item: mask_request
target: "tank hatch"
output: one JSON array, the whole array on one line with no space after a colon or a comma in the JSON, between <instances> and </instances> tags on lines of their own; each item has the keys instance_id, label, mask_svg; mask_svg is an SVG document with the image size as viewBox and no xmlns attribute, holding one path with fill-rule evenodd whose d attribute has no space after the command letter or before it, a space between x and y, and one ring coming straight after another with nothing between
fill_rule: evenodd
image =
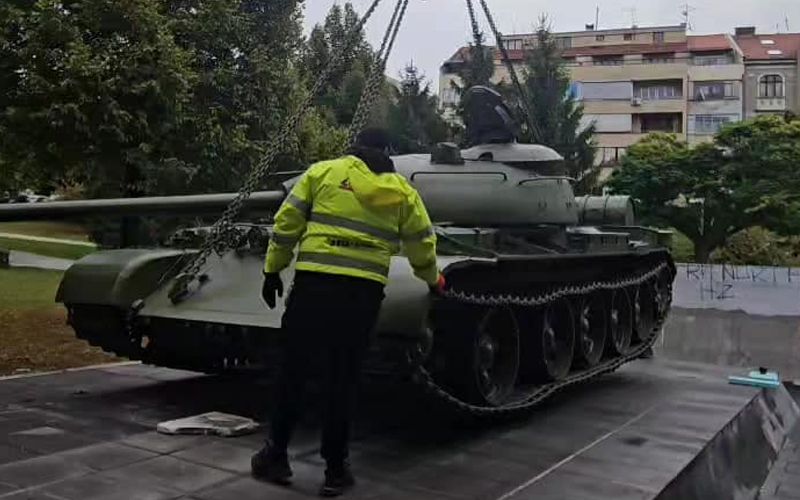
<instances>
[{"instance_id":1,"label":"tank hatch","mask_svg":"<svg viewBox=\"0 0 800 500\"><path fill-rule=\"evenodd\" d=\"M563 161L563 157L553 149L542 145L532 144L508 143L496 143L494 144L480 144L461 151L461 155L465 160L478 161L490 161L504 163L556 162Z\"/></svg>"},{"instance_id":2,"label":"tank hatch","mask_svg":"<svg viewBox=\"0 0 800 500\"><path fill-rule=\"evenodd\" d=\"M517 136L517 124L510 109L504 102L501 95L494 90L484 86L473 86L466 91L462 100L465 106L465 119L467 138L471 144L498 143L506 143L514 141Z\"/></svg>"}]
</instances>

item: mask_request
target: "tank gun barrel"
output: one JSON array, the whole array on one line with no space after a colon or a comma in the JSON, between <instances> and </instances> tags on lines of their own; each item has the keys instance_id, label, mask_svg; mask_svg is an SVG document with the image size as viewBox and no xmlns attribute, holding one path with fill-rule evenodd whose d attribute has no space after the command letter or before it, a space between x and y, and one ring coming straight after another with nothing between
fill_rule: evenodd
<instances>
[{"instance_id":1,"label":"tank gun barrel","mask_svg":"<svg viewBox=\"0 0 800 500\"><path fill-rule=\"evenodd\" d=\"M88 217L163 215L210 215L219 214L236 197L236 193L211 194L111 199L29 203L0 205L0 221L41 220L57 220ZM254 192L244 203L244 211L265 211L277 208L286 196L283 190Z\"/></svg>"}]
</instances>

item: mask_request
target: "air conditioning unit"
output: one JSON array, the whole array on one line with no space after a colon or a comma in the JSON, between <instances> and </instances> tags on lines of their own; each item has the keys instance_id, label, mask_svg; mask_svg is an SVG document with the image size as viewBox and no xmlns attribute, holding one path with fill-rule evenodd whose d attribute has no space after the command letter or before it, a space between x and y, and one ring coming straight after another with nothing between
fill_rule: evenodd
<instances>
[{"instance_id":1,"label":"air conditioning unit","mask_svg":"<svg viewBox=\"0 0 800 500\"><path fill-rule=\"evenodd\" d=\"M631 105L634 106L641 106L642 104L642 98L640 97L633 97L631 100Z\"/></svg>"}]
</instances>

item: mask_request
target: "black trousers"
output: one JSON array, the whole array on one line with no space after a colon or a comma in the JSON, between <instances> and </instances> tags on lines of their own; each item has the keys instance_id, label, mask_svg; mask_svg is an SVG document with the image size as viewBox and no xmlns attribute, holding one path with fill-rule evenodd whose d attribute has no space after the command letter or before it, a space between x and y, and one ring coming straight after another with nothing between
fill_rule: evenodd
<instances>
[{"instance_id":1,"label":"black trousers","mask_svg":"<svg viewBox=\"0 0 800 500\"><path fill-rule=\"evenodd\" d=\"M297 271L282 322L286 343L270 430L270 439L276 451L282 452L287 449L297 422L300 417L304 386L313 365L319 363L325 394L322 406L325 413L322 434L321 454L328 464L338 465L347 459L351 417L354 409L362 360L384 296L382 284L372 280L322 273Z\"/></svg>"}]
</instances>

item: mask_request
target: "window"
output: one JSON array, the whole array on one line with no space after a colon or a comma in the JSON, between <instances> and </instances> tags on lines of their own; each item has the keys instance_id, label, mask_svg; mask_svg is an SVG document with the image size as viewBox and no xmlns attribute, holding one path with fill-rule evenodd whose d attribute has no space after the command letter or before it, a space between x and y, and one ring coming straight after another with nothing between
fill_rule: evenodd
<instances>
[{"instance_id":1,"label":"window","mask_svg":"<svg viewBox=\"0 0 800 500\"><path fill-rule=\"evenodd\" d=\"M523 46L522 40L520 39L511 39L505 41L505 46L507 50L522 50Z\"/></svg>"},{"instance_id":2,"label":"window","mask_svg":"<svg viewBox=\"0 0 800 500\"><path fill-rule=\"evenodd\" d=\"M712 55L695 55L692 61L694 65L701 66L709 66L724 65L731 64L732 60L730 56L723 54L714 54Z\"/></svg>"},{"instance_id":3,"label":"window","mask_svg":"<svg viewBox=\"0 0 800 500\"><path fill-rule=\"evenodd\" d=\"M656 85L647 85L640 87L637 93L640 98L644 100L652 100L675 99L682 97L682 89L679 85L661 84Z\"/></svg>"},{"instance_id":4,"label":"window","mask_svg":"<svg viewBox=\"0 0 800 500\"><path fill-rule=\"evenodd\" d=\"M631 33L625 33L623 36L624 41L630 41L634 40L634 35Z\"/></svg>"},{"instance_id":5,"label":"window","mask_svg":"<svg viewBox=\"0 0 800 500\"><path fill-rule=\"evenodd\" d=\"M731 122L731 117L723 115L696 115L694 118L694 134L704 134L711 135L715 134L727 123Z\"/></svg>"},{"instance_id":6,"label":"window","mask_svg":"<svg viewBox=\"0 0 800 500\"><path fill-rule=\"evenodd\" d=\"M783 77L780 75L763 75L759 82L759 98L784 98L784 86Z\"/></svg>"},{"instance_id":7,"label":"window","mask_svg":"<svg viewBox=\"0 0 800 500\"><path fill-rule=\"evenodd\" d=\"M459 102L459 94L455 88L450 87L442 89L441 94L441 100L443 105L448 106L456 106Z\"/></svg>"},{"instance_id":8,"label":"window","mask_svg":"<svg viewBox=\"0 0 800 500\"><path fill-rule=\"evenodd\" d=\"M660 43L664 43L664 39L665 35L664 32L654 32L653 37L653 39L654 43L658 44Z\"/></svg>"},{"instance_id":9,"label":"window","mask_svg":"<svg viewBox=\"0 0 800 500\"><path fill-rule=\"evenodd\" d=\"M667 114L643 114L639 116L642 133L657 132L666 132L670 133L675 132L680 132L680 118Z\"/></svg>"},{"instance_id":10,"label":"window","mask_svg":"<svg viewBox=\"0 0 800 500\"><path fill-rule=\"evenodd\" d=\"M558 48L563 49L570 49L571 47L571 38L567 37L557 37L556 40L556 44Z\"/></svg>"},{"instance_id":11,"label":"window","mask_svg":"<svg viewBox=\"0 0 800 500\"><path fill-rule=\"evenodd\" d=\"M643 58L643 64L669 64L675 62L674 54L670 53L665 53L661 54L654 54L647 56Z\"/></svg>"},{"instance_id":12,"label":"window","mask_svg":"<svg viewBox=\"0 0 800 500\"><path fill-rule=\"evenodd\" d=\"M603 41L605 40L605 36L603 35L596 35L596 41Z\"/></svg>"},{"instance_id":13,"label":"window","mask_svg":"<svg viewBox=\"0 0 800 500\"><path fill-rule=\"evenodd\" d=\"M633 84L629 81L619 81L617 82L582 82L580 85L580 95L583 100L624 100L629 101L633 95Z\"/></svg>"},{"instance_id":14,"label":"window","mask_svg":"<svg viewBox=\"0 0 800 500\"><path fill-rule=\"evenodd\" d=\"M618 66L623 64L623 60L621 56L593 56L593 64L603 66Z\"/></svg>"},{"instance_id":15,"label":"window","mask_svg":"<svg viewBox=\"0 0 800 500\"><path fill-rule=\"evenodd\" d=\"M722 99L736 97L735 90L733 82L700 82L694 84L694 98L698 101L720 100Z\"/></svg>"}]
</instances>

